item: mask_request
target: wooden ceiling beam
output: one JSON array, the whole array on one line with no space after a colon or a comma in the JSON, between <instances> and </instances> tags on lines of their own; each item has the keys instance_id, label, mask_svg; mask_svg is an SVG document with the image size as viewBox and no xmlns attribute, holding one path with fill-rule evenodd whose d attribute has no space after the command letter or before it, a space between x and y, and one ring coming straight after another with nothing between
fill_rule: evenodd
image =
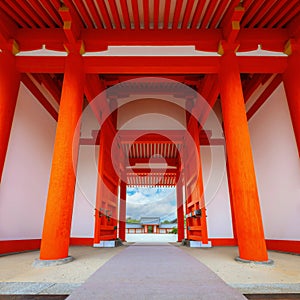
<instances>
[{"instance_id":1,"label":"wooden ceiling beam","mask_svg":"<svg viewBox=\"0 0 300 300\"><path fill-rule=\"evenodd\" d=\"M222 38L222 31L219 29L195 30L191 29L167 30L131 30L130 35L124 34L124 30L85 29L81 29L81 32L80 39L84 41L86 51L89 52L101 51L109 46L131 46L135 45L144 46L166 46L170 45L174 46L195 45L197 50L217 52L218 43ZM290 35L288 29L241 29L238 34L237 40L239 41L241 51L245 51L256 50L259 43L265 49L273 51L282 51L286 41L290 39ZM44 43L48 49L60 51L64 51L63 45L65 42L65 37L63 29L17 29L16 33L13 34L13 38L18 41L21 51L35 50L40 48ZM75 32L76 36L80 34ZM79 31L79 28L75 30Z\"/></svg>"},{"instance_id":2,"label":"wooden ceiling beam","mask_svg":"<svg viewBox=\"0 0 300 300\"><path fill-rule=\"evenodd\" d=\"M159 157L152 157L150 158L128 158L128 160L129 166L133 166L137 164L152 164L165 163L169 166L173 166L177 167L178 165L178 160L177 158Z\"/></svg>"},{"instance_id":3,"label":"wooden ceiling beam","mask_svg":"<svg viewBox=\"0 0 300 300\"><path fill-rule=\"evenodd\" d=\"M214 28L219 24L221 17L224 12L224 11L228 5L228 4L230 0L223 0L222 2L221 0L214 14L210 24L210 28Z\"/></svg>"},{"instance_id":4,"label":"wooden ceiling beam","mask_svg":"<svg viewBox=\"0 0 300 300\"><path fill-rule=\"evenodd\" d=\"M64 22L64 27L63 27L65 35L67 39L67 43L64 44L64 46L68 52L75 52L84 53L84 46L82 41L78 41L81 35L81 25L80 23L76 21L76 17L74 16L74 12L69 7L63 6L59 9L60 16Z\"/></svg>"},{"instance_id":5,"label":"wooden ceiling beam","mask_svg":"<svg viewBox=\"0 0 300 300\"><path fill-rule=\"evenodd\" d=\"M191 26L191 28L196 29L200 20L200 18L202 14L206 0L199 0L196 7L192 21Z\"/></svg>"},{"instance_id":6,"label":"wooden ceiling beam","mask_svg":"<svg viewBox=\"0 0 300 300\"><path fill-rule=\"evenodd\" d=\"M281 74L277 74L268 86L258 98L248 111L247 114L247 119L250 120L253 116L265 102L272 94L282 81L282 76Z\"/></svg>"},{"instance_id":7,"label":"wooden ceiling beam","mask_svg":"<svg viewBox=\"0 0 300 300\"><path fill-rule=\"evenodd\" d=\"M114 24L116 29L121 29L122 27L121 22L119 16L119 15L115 1L115 0L111 1L108 2L108 3L110 7L111 13L114 20Z\"/></svg>"},{"instance_id":8,"label":"wooden ceiling beam","mask_svg":"<svg viewBox=\"0 0 300 300\"><path fill-rule=\"evenodd\" d=\"M60 103L61 95L61 90L53 80L53 78L48 74L39 74L40 81L43 86L44 84L44 86L52 96L58 104Z\"/></svg>"},{"instance_id":9,"label":"wooden ceiling beam","mask_svg":"<svg viewBox=\"0 0 300 300\"><path fill-rule=\"evenodd\" d=\"M77 8L76 10L77 10L83 21L86 25L87 27L91 28L95 27L93 25L93 22L90 15L82 1L83 0L73 0Z\"/></svg>"},{"instance_id":10,"label":"wooden ceiling beam","mask_svg":"<svg viewBox=\"0 0 300 300\"><path fill-rule=\"evenodd\" d=\"M265 82L265 78L270 79L270 77L273 75L271 74L254 74L252 79L248 82L244 88L243 95L244 93L244 100L246 104L252 95L263 82Z\"/></svg>"},{"instance_id":11,"label":"wooden ceiling beam","mask_svg":"<svg viewBox=\"0 0 300 300\"><path fill-rule=\"evenodd\" d=\"M192 10L194 5L194 1L188 1L187 3L183 17L183 21L181 27L183 29L184 29L188 28L189 22L191 15Z\"/></svg>"},{"instance_id":12,"label":"wooden ceiling beam","mask_svg":"<svg viewBox=\"0 0 300 300\"><path fill-rule=\"evenodd\" d=\"M144 25L144 29L148 29L150 28L149 15L149 0L143 0L143 11Z\"/></svg>"},{"instance_id":13,"label":"wooden ceiling beam","mask_svg":"<svg viewBox=\"0 0 300 300\"><path fill-rule=\"evenodd\" d=\"M45 10L45 9L39 2L32 0L30 0L28 1L31 6L32 10L31 8L32 14L35 12L36 12L37 16L46 23L40 27L45 27L45 24L47 24L50 28L54 28L56 24L55 23L53 20ZM49 2L44 1L44 3L47 3L47 7L49 8ZM57 24L61 25L61 21Z\"/></svg>"},{"instance_id":14,"label":"wooden ceiling beam","mask_svg":"<svg viewBox=\"0 0 300 300\"><path fill-rule=\"evenodd\" d=\"M132 0L132 9L134 21L134 27L135 29L139 29L141 28L140 25L139 13L138 6L138 1L136 0Z\"/></svg>"},{"instance_id":15,"label":"wooden ceiling beam","mask_svg":"<svg viewBox=\"0 0 300 300\"><path fill-rule=\"evenodd\" d=\"M164 16L164 23L163 27L164 29L168 29L169 25L170 10L171 4L171 0L165 0Z\"/></svg>"},{"instance_id":16,"label":"wooden ceiling beam","mask_svg":"<svg viewBox=\"0 0 300 300\"><path fill-rule=\"evenodd\" d=\"M231 0L231 1L226 11L223 16L221 21L219 27L222 28L227 24L230 22L232 15L233 12L236 7L240 4L240 0Z\"/></svg>"},{"instance_id":17,"label":"wooden ceiling beam","mask_svg":"<svg viewBox=\"0 0 300 300\"><path fill-rule=\"evenodd\" d=\"M131 24L129 16L127 1L125 0L120 0L121 9L123 17L125 28L126 30L127 28L127 30L131 28Z\"/></svg>"},{"instance_id":18,"label":"wooden ceiling beam","mask_svg":"<svg viewBox=\"0 0 300 300\"><path fill-rule=\"evenodd\" d=\"M13 53L17 51L19 49L14 49L13 46L14 46L14 42L13 38L15 35L18 29L15 23L5 14L1 11L0 12L0 49L5 50L12 51Z\"/></svg>"},{"instance_id":19,"label":"wooden ceiling beam","mask_svg":"<svg viewBox=\"0 0 300 300\"><path fill-rule=\"evenodd\" d=\"M6 14L2 13L2 15L3 15L8 18L9 15L9 17L12 19L17 23L24 28L26 28L28 25L20 16L3 1L0 1L0 9L1 7L3 11L7 13ZM6 15L7 14L8 15L7 17Z\"/></svg>"},{"instance_id":20,"label":"wooden ceiling beam","mask_svg":"<svg viewBox=\"0 0 300 300\"><path fill-rule=\"evenodd\" d=\"M295 16L300 12L300 6L295 5L295 7L294 7L288 12L286 16L282 18L282 20L275 26L279 28L280 28L284 26L286 26L287 23Z\"/></svg>"},{"instance_id":21,"label":"wooden ceiling beam","mask_svg":"<svg viewBox=\"0 0 300 300\"><path fill-rule=\"evenodd\" d=\"M205 29L209 27L209 22L215 9L216 5L218 1L219 0L210 0L207 8L204 15L200 25L200 29Z\"/></svg>"},{"instance_id":22,"label":"wooden ceiling beam","mask_svg":"<svg viewBox=\"0 0 300 300\"><path fill-rule=\"evenodd\" d=\"M95 3L93 0L86 0L86 3L88 7L91 14L91 17L97 28L104 28L102 21L96 8Z\"/></svg>"},{"instance_id":23,"label":"wooden ceiling beam","mask_svg":"<svg viewBox=\"0 0 300 300\"><path fill-rule=\"evenodd\" d=\"M154 29L158 29L159 27L159 7L160 1L158 0L154 0L154 7L153 22L153 27Z\"/></svg>"},{"instance_id":24,"label":"wooden ceiling beam","mask_svg":"<svg viewBox=\"0 0 300 300\"><path fill-rule=\"evenodd\" d=\"M20 7L20 4L25 6L26 8L26 3L22 1L19 1L18 3L14 0L9 0L7 1L12 10L16 12L29 26L34 28L36 25L25 11L23 6Z\"/></svg>"},{"instance_id":25,"label":"wooden ceiling beam","mask_svg":"<svg viewBox=\"0 0 300 300\"><path fill-rule=\"evenodd\" d=\"M233 10L231 17L228 22L229 23L224 24L223 31L223 38L225 39L226 43L232 44L236 43L236 40L238 35L240 31L240 22L242 19L245 12L244 8L240 5L236 7Z\"/></svg>"},{"instance_id":26,"label":"wooden ceiling beam","mask_svg":"<svg viewBox=\"0 0 300 300\"><path fill-rule=\"evenodd\" d=\"M183 4L183 0L177 0L176 3L174 14L172 26L172 29L177 29L179 24L179 20Z\"/></svg>"},{"instance_id":27,"label":"wooden ceiling beam","mask_svg":"<svg viewBox=\"0 0 300 300\"><path fill-rule=\"evenodd\" d=\"M23 83L29 90L34 96L41 104L50 115L57 121L58 119L58 114L57 112L38 88L32 81L27 74L26 75L25 73L21 75L21 80Z\"/></svg>"},{"instance_id":28,"label":"wooden ceiling beam","mask_svg":"<svg viewBox=\"0 0 300 300\"><path fill-rule=\"evenodd\" d=\"M274 27L290 10L294 5L298 3L298 0L290 0L284 5L277 15L272 18L271 21L266 25L270 28Z\"/></svg>"},{"instance_id":29,"label":"wooden ceiling beam","mask_svg":"<svg viewBox=\"0 0 300 300\"><path fill-rule=\"evenodd\" d=\"M259 28L261 28L267 25L269 21L279 13L284 5L285 5L285 1L289 1L287 0L283 1L277 1L274 5L272 9L273 10L268 11L259 22L258 24L257 24Z\"/></svg>"},{"instance_id":30,"label":"wooden ceiling beam","mask_svg":"<svg viewBox=\"0 0 300 300\"><path fill-rule=\"evenodd\" d=\"M98 6L101 14L102 15L106 30L107 29L112 29L112 24L108 13L107 8L104 1L102 0L96 0Z\"/></svg>"},{"instance_id":31,"label":"wooden ceiling beam","mask_svg":"<svg viewBox=\"0 0 300 300\"><path fill-rule=\"evenodd\" d=\"M244 17L241 22L242 27L243 26L247 26L251 21L254 16L259 12L260 8L265 0L254 0L252 4L247 10L245 13ZM270 1L268 2L272 2L274 1Z\"/></svg>"},{"instance_id":32,"label":"wooden ceiling beam","mask_svg":"<svg viewBox=\"0 0 300 300\"><path fill-rule=\"evenodd\" d=\"M293 38L300 38L300 13L293 21L289 23L288 28L289 33L292 39Z\"/></svg>"},{"instance_id":33,"label":"wooden ceiling beam","mask_svg":"<svg viewBox=\"0 0 300 300\"><path fill-rule=\"evenodd\" d=\"M51 0L50 2L47 0L40 0L41 3L43 7L47 12L53 21L56 25L61 26L63 25L63 23L59 15L58 11L59 5L57 9L56 6L53 6L58 4L51 4Z\"/></svg>"},{"instance_id":34,"label":"wooden ceiling beam","mask_svg":"<svg viewBox=\"0 0 300 300\"><path fill-rule=\"evenodd\" d=\"M84 57L84 61L85 73L98 74L149 74L147 75L160 74L178 75L187 74L210 74L219 72L220 61L220 57L187 57L181 56L163 57L159 56L151 57L113 57ZM287 57L265 57L257 56L251 57L239 56L237 59L241 73L283 73L287 66ZM64 73L65 57L33 57L17 56L16 61L17 67L20 72L37 73Z\"/></svg>"},{"instance_id":35,"label":"wooden ceiling beam","mask_svg":"<svg viewBox=\"0 0 300 300\"><path fill-rule=\"evenodd\" d=\"M60 11L60 8L64 7L64 6L69 8L71 15L72 13L72 18L75 23L79 25L78 26L82 28L86 25L85 24L81 16L75 6L73 2L73 0L64 0L63 5L61 4L59 9Z\"/></svg>"},{"instance_id":36,"label":"wooden ceiling beam","mask_svg":"<svg viewBox=\"0 0 300 300\"><path fill-rule=\"evenodd\" d=\"M266 1L260 8L253 17L250 21L248 27L250 28L254 28L260 20L262 20L266 15L267 17L268 13L272 11L272 5L273 7L276 2L274 1Z\"/></svg>"},{"instance_id":37,"label":"wooden ceiling beam","mask_svg":"<svg viewBox=\"0 0 300 300\"><path fill-rule=\"evenodd\" d=\"M42 18L41 20L41 15L37 14L37 12L36 8L32 9L33 8L31 4L26 1L19 1L20 6L21 6L24 13L28 13L27 14L40 28L44 28L46 24ZM49 24L51 24L50 26L51 28L52 23Z\"/></svg>"}]
</instances>

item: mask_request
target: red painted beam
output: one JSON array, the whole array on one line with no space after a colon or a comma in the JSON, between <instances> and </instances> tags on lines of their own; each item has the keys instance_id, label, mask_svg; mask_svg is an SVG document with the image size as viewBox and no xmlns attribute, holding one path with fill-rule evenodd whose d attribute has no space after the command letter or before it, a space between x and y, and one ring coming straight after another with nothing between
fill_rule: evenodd
<instances>
[{"instance_id":1,"label":"red painted beam","mask_svg":"<svg viewBox=\"0 0 300 300\"><path fill-rule=\"evenodd\" d=\"M205 13L201 22L200 27L201 29L205 29L209 27L209 22L215 9L216 5L218 1L219 0L210 0L207 8L206 9Z\"/></svg>"},{"instance_id":2,"label":"red painted beam","mask_svg":"<svg viewBox=\"0 0 300 300\"><path fill-rule=\"evenodd\" d=\"M119 15L115 1L116 0L111 1L107 2L109 4L113 19L114 19L114 24L116 29L121 29L122 26L120 20Z\"/></svg>"},{"instance_id":3,"label":"red painted beam","mask_svg":"<svg viewBox=\"0 0 300 300\"><path fill-rule=\"evenodd\" d=\"M214 14L210 24L210 28L214 28L219 24L221 17L224 12L225 8L227 7L230 0L223 0L222 2L221 0L217 8L217 9Z\"/></svg>"},{"instance_id":4,"label":"red painted beam","mask_svg":"<svg viewBox=\"0 0 300 300\"><path fill-rule=\"evenodd\" d=\"M144 29L148 29L150 28L149 17L149 0L143 0L143 8L144 24Z\"/></svg>"},{"instance_id":5,"label":"red painted beam","mask_svg":"<svg viewBox=\"0 0 300 300\"><path fill-rule=\"evenodd\" d=\"M22 74L21 79L21 80L24 84L36 98L51 116L57 121L58 119L58 114L51 104L48 101L36 86L26 74Z\"/></svg>"},{"instance_id":6,"label":"red painted beam","mask_svg":"<svg viewBox=\"0 0 300 300\"><path fill-rule=\"evenodd\" d=\"M164 16L164 24L163 28L166 29L168 29L169 25L169 21L170 11L171 0L165 0Z\"/></svg>"},{"instance_id":7,"label":"red painted beam","mask_svg":"<svg viewBox=\"0 0 300 300\"><path fill-rule=\"evenodd\" d=\"M278 74L272 81L269 85L248 111L247 114L247 118L249 121L252 117L265 102L271 95L274 91L279 85L282 81L282 75L280 74Z\"/></svg>"},{"instance_id":8,"label":"red painted beam","mask_svg":"<svg viewBox=\"0 0 300 300\"><path fill-rule=\"evenodd\" d=\"M299 2L298 0L291 0L286 3L286 4L279 12L267 25L270 28L274 27L293 7L293 6Z\"/></svg>"},{"instance_id":9,"label":"red painted beam","mask_svg":"<svg viewBox=\"0 0 300 300\"><path fill-rule=\"evenodd\" d=\"M271 74L254 74L253 78L250 80L243 90L245 103L246 103L259 86L265 82L265 79L269 80L268 79L273 75Z\"/></svg>"},{"instance_id":10,"label":"red painted beam","mask_svg":"<svg viewBox=\"0 0 300 300\"><path fill-rule=\"evenodd\" d=\"M41 19L39 14L37 14L37 8L32 9L33 7L29 5L27 1L19 1L20 6L21 6L24 13L28 13L27 14L35 23L36 24L41 28L45 27L46 23L43 23L46 21ZM48 24L49 27L53 27L53 23L51 21L50 24Z\"/></svg>"},{"instance_id":11,"label":"red painted beam","mask_svg":"<svg viewBox=\"0 0 300 300\"><path fill-rule=\"evenodd\" d=\"M159 0L154 0L154 8L153 23L153 27L154 29L158 29L159 27Z\"/></svg>"},{"instance_id":12,"label":"red painted beam","mask_svg":"<svg viewBox=\"0 0 300 300\"><path fill-rule=\"evenodd\" d=\"M276 1L265 1L263 5L261 5L259 9L255 14L249 23L249 28L254 28L260 20L264 19L268 14L270 12L273 10L272 5L273 7L275 3L276 5Z\"/></svg>"},{"instance_id":13,"label":"red painted beam","mask_svg":"<svg viewBox=\"0 0 300 300\"><path fill-rule=\"evenodd\" d=\"M177 0L176 3L174 14L172 26L172 29L177 29L178 27L179 20L182 8L183 2L183 0Z\"/></svg>"},{"instance_id":14,"label":"red painted beam","mask_svg":"<svg viewBox=\"0 0 300 300\"><path fill-rule=\"evenodd\" d=\"M77 8L77 12L78 11L87 27L92 28L94 27L93 24L91 17L89 13L86 9L82 1L83 0L73 0L73 1Z\"/></svg>"},{"instance_id":15,"label":"red painted beam","mask_svg":"<svg viewBox=\"0 0 300 300\"><path fill-rule=\"evenodd\" d=\"M105 28L108 29L112 29L112 24L108 13L107 8L104 1L102 0L96 0L98 6L101 14L103 18L105 24Z\"/></svg>"},{"instance_id":16,"label":"red painted beam","mask_svg":"<svg viewBox=\"0 0 300 300\"><path fill-rule=\"evenodd\" d=\"M31 8L32 14L36 13L40 20L44 21L50 28L54 28L56 25L55 21L53 21L52 17L46 12L44 7L38 2L31 0L28 1L31 6ZM49 8L49 2L46 3L47 7ZM61 21L57 23L57 25L61 25ZM56 20L57 20L57 16L55 15L53 15ZM45 27L44 25L41 27ZM44 2L45 4L45 1Z\"/></svg>"},{"instance_id":17,"label":"red painted beam","mask_svg":"<svg viewBox=\"0 0 300 300\"><path fill-rule=\"evenodd\" d=\"M189 20L191 16L191 12L194 4L194 1L188 1L186 5L185 12L184 11L183 21L181 27L183 29L189 28L188 27Z\"/></svg>"},{"instance_id":18,"label":"red painted beam","mask_svg":"<svg viewBox=\"0 0 300 300\"><path fill-rule=\"evenodd\" d=\"M8 3L12 10L14 10L29 26L30 27L35 27L36 25L34 21L32 19L26 12L24 9L23 4L26 5L26 3L22 1L18 1L18 2L14 0L7 0Z\"/></svg>"},{"instance_id":19,"label":"red painted beam","mask_svg":"<svg viewBox=\"0 0 300 300\"><path fill-rule=\"evenodd\" d=\"M258 24L257 24L259 28L261 28L267 25L269 21L277 15L281 10L283 6L284 6L286 2L284 1L277 1L274 5L272 9L273 10L268 11L261 19Z\"/></svg>"},{"instance_id":20,"label":"red painted beam","mask_svg":"<svg viewBox=\"0 0 300 300\"><path fill-rule=\"evenodd\" d=\"M203 30L187 29L179 29L167 30L163 29L157 30L130 30L130 34L124 34L124 30L106 30L101 29L81 29L81 34L80 39L84 41L86 51L101 51L108 46L131 46L135 45L146 46L165 46L170 45L174 46L195 45L200 50L215 52L217 51L219 42L222 38L222 31L219 29L207 29ZM245 51L256 50L259 44L263 45L263 49L277 51L282 51L286 42L290 37L288 29L267 29L256 28L252 29L241 29L237 38L240 44L239 51ZM17 40L21 50L24 51L40 49L44 43L48 47L46 48L60 51L64 51L63 45L65 42L65 37L63 29L20 29L11 37Z\"/></svg>"},{"instance_id":21,"label":"red painted beam","mask_svg":"<svg viewBox=\"0 0 300 300\"><path fill-rule=\"evenodd\" d=\"M85 73L108 74L196 74L205 74L218 73L219 69L220 57L186 57L182 56L178 57L175 56L169 57L154 56L150 57L84 57ZM64 73L64 69L65 57L32 57L18 56L16 59L17 68L20 72L27 73ZM287 66L287 57L264 57L258 56L256 57L237 57L241 73L283 73Z\"/></svg>"},{"instance_id":22,"label":"red painted beam","mask_svg":"<svg viewBox=\"0 0 300 300\"><path fill-rule=\"evenodd\" d=\"M21 26L21 27L25 28L29 25L21 18L23 17L19 16L17 12L11 8L8 4L3 1L0 1L0 6L5 13L13 20Z\"/></svg>"},{"instance_id":23,"label":"red painted beam","mask_svg":"<svg viewBox=\"0 0 300 300\"><path fill-rule=\"evenodd\" d=\"M199 0L196 7L192 21L191 26L191 28L196 29L200 20L201 15L205 4L206 2L206 0Z\"/></svg>"},{"instance_id":24,"label":"red painted beam","mask_svg":"<svg viewBox=\"0 0 300 300\"><path fill-rule=\"evenodd\" d=\"M123 17L125 28L126 30L127 28L127 30L131 28L131 24L129 16L128 8L127 4L127 0L120 0L120 3Z\"/></svg>"},{"instance_id":25,"label":"red painted beam","mask_svg":"<svg viewBox=\"0 0 300 300\"><path fill-rule=\"evenodd\" d=\"M299 5L295 5L287 14L276 26L278 28L280 28L284 26L292 20L294 16L296 16L300 11L300 5L298 4ZM299 24L298 27L299 29Z\"/></svg>"},{"instance_id":26,"label":"red painted beam","mask_svg":"<svg viewBox=\"0 0 300 300\"><path fill-rule=\"evenodd\" d=\"M134 28L136 29L140 29L140 21L139 17L138 4L137 0L132 0L132 9L134 21Z\"/></svg>"},{"instance_id":27,"label":"red painted beam","mask_svg":"<svg viewBox=\"0 0 300 300\"><path fill-rule=\"evenodd\" d=\"M55 24L61 27L63 24L62 20L60 18L58 13L58 9L57 9L51 4L51 0L50 2L47 0L40 0L41 3L43 7L47 12L47 13L51 18L54 22ZM60 7L59 5L58 8Z\"/></svg>"}]
</instances>

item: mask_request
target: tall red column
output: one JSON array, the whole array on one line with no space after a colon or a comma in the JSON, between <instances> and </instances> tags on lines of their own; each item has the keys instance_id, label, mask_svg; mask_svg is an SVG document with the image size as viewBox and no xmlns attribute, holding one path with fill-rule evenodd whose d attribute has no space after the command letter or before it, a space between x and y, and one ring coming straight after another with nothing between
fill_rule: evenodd
<instances>
[{"instance_id":1,"label":"tall red column","mask_svg":"<svg viewBox=\"0 0 300 300\"><path fill-rule=\"evenodd\" d=\"M11 128L13 120L15 108L17 100L20 82L20 74L16 71L15 60L13 54L3 50L0 54L0 144L1 142L0 151L0 183L2 176L6 154L8 146Z\"/></svg>"},{"instance_id":2,"label":"tall red column","mask_svg":"<svg viewBox=\"0 0 300 300\"><path fill-rule=\"evenodd\" d=\"M83 101L84 76L83 67L83 61L81 56L76 54L69 54L66 60L64 79L57 126L52 165L44 224L40 254L40 260L53 260L62 259L68 257L68 253L73 206L76 175L77 160L79 144L80 126L77 127L82 111Z\"/></svg>"},{"instance_id":3,"label":"tall red column","mask_svg":"<svg viewBox=\"0 0 300 300\"><path fill-rule=\"evenodd\" d=\"M177 219L178 233L177 231L178 237L178 241L181 242L184 238L184 219L183 200L183 187L181 182L178 182L176 188L177 206Z\"/></svg>"},{"instance_id":4,"label":"tall red column","mask_svg":"<svg viewBox=\"0 0 300 300\"><path fill-rule=\"evenodd\" d=\"M238 64L236 58L235 53L228 51L221 58L221 67L219 76L222 108L226 142L226 148L228 159L228 165L230 177L232 200L234 208L239 251L240 258L245 260L260 261L267 261L268 257L266 249L262 220L256 182L250 139L243 95Z\"/></svg>"},{"instance_id":5,"label":"tall red column","mask_svg":"<svg viewBox=\"0 0 300 300\"><path fill-rule=\"evenodd\" d=\"M120 186L120 205L119 224L119 238L123 241L127 240L125 239L126 235L125 236L126 224L126 183L123 181L121 181Z\"/></svg>"},{"instance_id":6,"label":"tall red column","mask_svg":"<svg viewBox=\"0 0 300 300\"><path fill-rule=\"evenodd\" d=\"M292 122L299 156L300 156L300 124L299 120L300 116L300 73L299 74L300 66L300 45L298 49L292 50L292 52L288 59L288 66L283 76L283 80L286 94Z\"/></svg>"}]
</instances>

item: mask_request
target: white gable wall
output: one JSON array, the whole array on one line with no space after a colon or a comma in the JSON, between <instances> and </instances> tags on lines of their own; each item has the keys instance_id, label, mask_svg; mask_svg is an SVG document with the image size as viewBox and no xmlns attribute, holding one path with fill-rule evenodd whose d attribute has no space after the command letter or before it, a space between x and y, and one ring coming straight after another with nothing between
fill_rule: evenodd
<instances>
[{"instance_id":1,"label":"white gable wall","mask_svg":"<svg viewBox=\"0 0 300 300\"><path fill-rule=\"evenodd\" d=\"M250 119L249 126L256 173L266 239L300 240L300 161L298 154L294 135L283 85L281 84L255 115Z\"/></svg>"},{"instance_id":2,"label":"white gable wall","mask_svg":"<svg viewBox=\"0 0 300 300\"><path fill-rule=\"evenodd\" d=\"M12 127L2 180L0 184L0 240L29 239L41 238L41 234L43 225L44 213L47 195L55 133L56 122L27 89L21 84Z\"/></svg>"}]
</instances>

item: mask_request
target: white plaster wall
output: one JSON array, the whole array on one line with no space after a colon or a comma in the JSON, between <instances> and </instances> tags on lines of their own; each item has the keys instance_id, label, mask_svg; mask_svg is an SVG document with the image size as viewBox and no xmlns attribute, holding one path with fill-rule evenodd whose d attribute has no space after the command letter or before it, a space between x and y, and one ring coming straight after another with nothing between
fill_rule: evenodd
<instances>
[{"instance_id":1,"label":"white plaster wall","mask_svg":"<svg viewBox=\"0 0 300 300\"><path fill-rule=\"evenodd\" d=\"M283 85L281 84L249 122L249 126L255 166L265 232L266 239L275 239L300 240L300 162L297 151L296 144Z\"/></svg>"},{"instance_id":2,"label":"white plaster wall","mask_svg":"<svg viewBox=\"0 0 300 300\"><path fill-rule=\"evenodd\" d=\"M0 240L28 239L41 238L43 223L45 206L47 195L56 125L56 122L22 84L21 86L15 112L2 180L0 187Z\"/></svg>"},{"instance_id":3,"label":"white plaster wall","mask_svg":"<svg viewBox=\"0 0 300 300\"><path fill-rule=\"evenodd\" d=\"M93 237L94 233L94 212L96 197L96 192L98 172L97 170L99 146L81 145L79 152L77 175L77 179L75 191L75 196L73 213L71 233L71 237Z\"/></svg>"},{"instance_id":4,"label":"white plaster wall","mask_svg":"<svg viewBox=\"0 0 300 300\"><path fill-rule=\"evenodd\" d=\"M207 218L208 234L209 238L232 238L233 236L230 203L226 170L224 147L222 146L210 146L212 147L202 146L201 149L201 155L203 174L203 178L205 193L205 200L207 211Z\"/></svg>"}]
</instances>

